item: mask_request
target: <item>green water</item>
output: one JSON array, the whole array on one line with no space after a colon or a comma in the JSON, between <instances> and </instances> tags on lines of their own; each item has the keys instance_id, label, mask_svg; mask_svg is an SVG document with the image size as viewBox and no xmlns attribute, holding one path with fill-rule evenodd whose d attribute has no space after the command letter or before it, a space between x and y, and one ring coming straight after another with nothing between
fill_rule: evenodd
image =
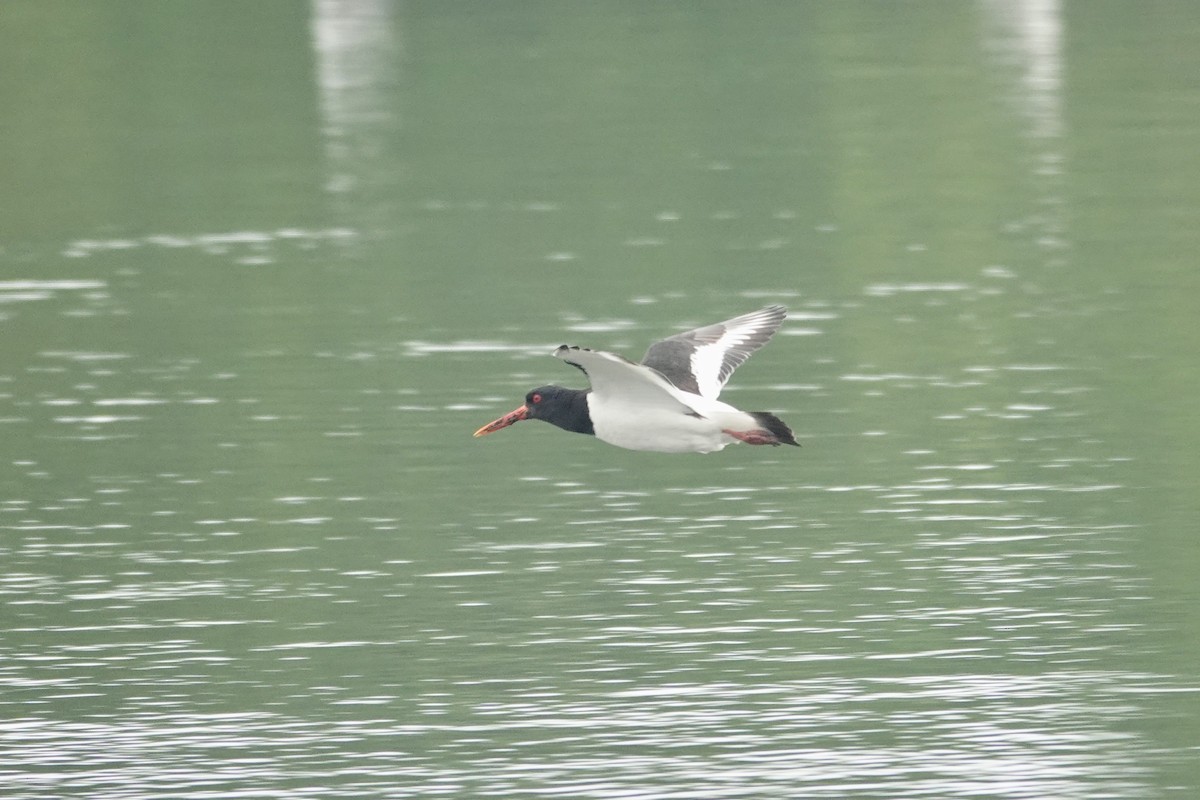
<instances>
[{"instance_id":1,"label":"green water","mask_svg":"<svg viewBox=\"0 0 1200 800\"><path fill-rule=\"evenodd\" d=\"M0 7L0 431L0 771L7 798L115 797L1190 798L1200 789L1200 648L1195 537L1200 479L1196 320L1200 14L1190 4L1054 3L8 3ZM723 399L787 419L804 448L733 447L704 457L632 453L530 421L478 441L469 434L545 382L581 386L582 376L548 355L561 342L638 355L655 338L779 301L791 309L785 329L735 375Z\"/></svg>"}]
</instances>

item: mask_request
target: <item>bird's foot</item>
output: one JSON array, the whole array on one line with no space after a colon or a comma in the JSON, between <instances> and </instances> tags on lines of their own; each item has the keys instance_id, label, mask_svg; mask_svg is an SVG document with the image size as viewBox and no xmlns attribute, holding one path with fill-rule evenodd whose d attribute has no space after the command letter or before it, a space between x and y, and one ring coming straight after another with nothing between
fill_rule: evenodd
<instances>
[{"instance_id":1,"label":"bird's foot","mask_svg":"<svg viewBox=\"0 0 1200 800\"><path fill-rule=\"evenodd\" d=\"M738 431L727 429L723 429L723 433L750 445L766 445L779 446L781 443L777 436L769 431L761 429L746 431Z\"/></svg>"}]
</instances>

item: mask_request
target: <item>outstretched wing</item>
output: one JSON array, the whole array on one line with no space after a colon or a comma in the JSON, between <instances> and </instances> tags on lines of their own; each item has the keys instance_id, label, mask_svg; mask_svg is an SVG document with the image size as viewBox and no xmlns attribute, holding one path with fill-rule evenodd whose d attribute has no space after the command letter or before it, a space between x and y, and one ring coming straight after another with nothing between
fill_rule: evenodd
<instances>
[{"instance_id":1,"label":"outstretched wing","mask_svg":"<svg viewBox=\"0 0 1200 800\"><path fill-rule=\"evenodd\" d=\"M677 398L677 390L658 372L613 353L563 345L555 350L554 355L583 371L589 379L592 394L597 402L636 407L646 411L674 411L695 415L695 411Z\"/></svg>"},{"instance_id":2,"label":"outstretched wing","mask_svg":"<svg viewBox=\"0 0 1200 800\"><path fill-rule=\"evenodd\" d=\"M786 316L786 307L773 305L726 321L678 334L650 345L641 364L655 370L680 389L715 400L735 369L766 343L781 326Z\"/></svg>"}]
</instances>

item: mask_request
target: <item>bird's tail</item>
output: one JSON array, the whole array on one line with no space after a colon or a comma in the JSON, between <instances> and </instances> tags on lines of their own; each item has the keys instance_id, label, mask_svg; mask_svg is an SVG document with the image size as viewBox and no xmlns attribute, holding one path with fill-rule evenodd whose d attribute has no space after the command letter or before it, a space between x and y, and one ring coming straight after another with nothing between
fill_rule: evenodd
<instances>
[{"instance_id":1,"label":"bird's tail","mask_svg":"<svg viewBox=\"0 0 1200 800\"><path fill-rule=\"evenodd\" d=\"M786 444L799 447L792 430L781 420L776 416L768 412L748 412L760 426L772 434L777 440L774 444Z\"/></svg>"}]
</instances>

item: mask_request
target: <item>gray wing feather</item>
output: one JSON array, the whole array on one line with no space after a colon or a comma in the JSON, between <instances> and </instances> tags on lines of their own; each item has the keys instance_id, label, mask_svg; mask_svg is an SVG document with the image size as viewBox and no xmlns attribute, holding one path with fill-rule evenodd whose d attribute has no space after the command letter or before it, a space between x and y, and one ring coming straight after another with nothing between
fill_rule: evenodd
<instances>
[{"instance_id":1,"label":"gray wing feather","mask_svg":"<svg viewBox=\"0 0 1200 800\"><path fill-rule=\"evenodd\" d=\"M770 340L786 318L786 308L780 305L774 305L722 322L677 334L651 345L642 360L642 364L658 371L679 389L707 396L705 389L718 391L727 382L733 371ZM715 375L696 375L698 361L692 355L708 347L719 346L726 348Z\"/></svg>"}]
</instances>

